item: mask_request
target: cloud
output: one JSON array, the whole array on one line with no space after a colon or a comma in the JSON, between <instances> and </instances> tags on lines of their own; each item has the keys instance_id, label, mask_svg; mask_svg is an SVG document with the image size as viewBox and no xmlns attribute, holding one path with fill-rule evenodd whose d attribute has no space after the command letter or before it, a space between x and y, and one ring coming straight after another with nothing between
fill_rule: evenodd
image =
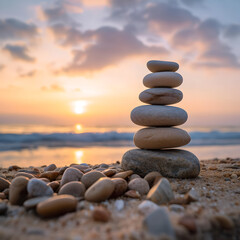
<instances>
[{"instance_id":1,"label":"cloud","mask_svg":"<svg viewBox=\"0 0 240 240\"><path fill-rule=\"evenodd\" d=\"M0 71L2 71L5 67L3 64L0 64Z\"/></svg>"},{"instance_id":2,"label":"cloud","mask_svg":"<svg viewBox=\"0 0 240 240\"><path fill-rule=\"evenodd\" d=\"M115 28L111 27L103 27L91 32L91 35L93 35L95 40L93 44L88 45L85 50L73 50L73 60L68 66L63 68L62 71L66 73L73 74L101 70L109 66L113 66L125 59L134 56L138 56L145 55L154 56L158 55L158 57L162 56L167 54L168 52L165 48L161 47L148 46L143 44L140 40L138 40L134 34L127 30L119 30Z\"/></svg>"},{"instance_id":3,"label":"cloud","mask_svg":"<svg viewBox=\"0 0 240 240\"><path fill-rule=\"evenodd\" d=\"M14 45L8 44L2 49L7 52L11 55L11 57L15 59L20 60L27 62L34 62L35 60L34 58L28 55L28 48L26 46L22 45Z\"/></svg>"},{"instance_id":4,"label":"cloud","mask_svg":"<svg viewBox=\"0 0 240 240\"><path fill-rule=\"evenodd\" d=\"M38 32L38 31L37 27L33 24L28 24L21 21L13 18L8 18L10 19L0 19L0 39L4 40L21 39L31 39L37 36Z\"/></svg>"},{"instance_id":5,"label":"cloud","mask_svg":"<svg viewBox=\"0 0 240 240\"><path fill-rule=\"evenodd\" d=\"M180 0L183 4L187 6L193 7L197 6L195 7L204 6L204 1L206 0Z\"/></svg>"},{"instance_id":6,"label":"cloud","mask_svg":"<svg viewBox=\"0 0 240 240\"><path fill-rule=\"evenodd\" d=\"M46 86L42 86L41 89L42 91L57 92L65 92L65 89L61 86L57 84L53 84L48 87Z\"/></svg>"},{"instance_id":7,"label":"cloud","mask_svg":"<svg viewBox=\"0 0 240 240\"><path fill-rule=\"evenodd\" d=\"M239 63L237 58L235 54L233 54L231 48L227 44L222 42L220 37L223 29L223 26L217 20L213 19L208 19L201 22L194 28L188 29L184 29L180 31L175 34L172 40L172 45L176 48L181 48L179 49L195 52L196 54L195 60L193 62L194 65L202 66L212 68L218 67L222 67L239 68Z\"/></svg>"},{"instance_id":8,"label":"cloud","mask_svg":"<svg viewBox=\"0 0 240 240\"><path fill-rule=\"evenodd\" d=\"M18 76L22 78L30 77L34 77L36 75L37 71L35 70L30 71L25 73L23 73Z\"/></svg>"},{"instance_id":9,"label":"cloud","mask_svg":"<svg viewBox=\"0 0 240 240\"><path fill-rule=\"evenodd\" d=\"M224 31L224 36L227 38L235 38L239 36L240 36L240 24L233 24L226 26L226 27Z\"/></svg>"}]
</instances>

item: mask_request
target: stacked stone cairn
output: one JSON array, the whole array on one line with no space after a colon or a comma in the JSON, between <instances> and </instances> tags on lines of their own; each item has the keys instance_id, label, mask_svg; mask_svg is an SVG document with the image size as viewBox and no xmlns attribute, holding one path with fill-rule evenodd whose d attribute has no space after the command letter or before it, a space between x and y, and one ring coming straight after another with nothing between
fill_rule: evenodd
<instances>
[{"instance_id":1,"label":"stacked stone cairn","mask_svg":"<svg viewBox=\"0 0 240 240\"><path fill-rule=\"evenodd\" d=\"M139 98L141 102L148 104L134 108L131 113L131 119L133 123L145 127L136 132L134 136L134 144L140 149L132 149L125 153L122 160L122 166L124 170L132 170L139 175L143 176L152 171L158 171L164 176L168 177L185 178L189 178L198 177L200 170L200 166L198 158L192 153L185 150L173 149L174 148L183 146L189 143L191 139L189 135L186 131L176 127L174 127L183 124L187 121L188 115L183 109L167 105L175 104L181 101L183 97L182 91L174 89L181 85L183 81L182 76L176 72L179 67L178 63L172 62L151 60L147 64L148 69L152 72L144 77L143 81L144 87L150 88L140 93Z\"/></svg>"}]
</instances>

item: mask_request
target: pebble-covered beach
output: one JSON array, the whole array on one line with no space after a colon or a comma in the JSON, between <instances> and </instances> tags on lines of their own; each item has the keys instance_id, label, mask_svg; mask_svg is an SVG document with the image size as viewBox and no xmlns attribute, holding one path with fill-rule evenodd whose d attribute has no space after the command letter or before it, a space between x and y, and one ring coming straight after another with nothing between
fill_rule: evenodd
<instances>
[{"instance_id":1,"label":"pebble-covered beach","mask_svg":"<svg viewBox=\"0 0 240 240\"><path fill-rule=\"evenodd\" d=\"M201 161L201 172L197 178L187 179L164 178L158 172L151 172L143 178L131 171L123 171L119 162L111 164L92 165L88 164L72 165L63 167L52 164L48 166L21 168L21 166L12 166L0 169L0 239L42 239L46 237L52 239L70 239L74 240L87 239L199 239L238 239L240 235L240 159L232 159L228 158Z\"/></svg>"}]
</instances>

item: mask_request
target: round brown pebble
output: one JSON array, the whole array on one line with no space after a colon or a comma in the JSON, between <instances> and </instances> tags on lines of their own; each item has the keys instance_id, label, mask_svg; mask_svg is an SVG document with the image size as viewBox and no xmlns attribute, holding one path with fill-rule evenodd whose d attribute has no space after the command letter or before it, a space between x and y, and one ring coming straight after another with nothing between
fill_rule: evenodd
<instances>
[{"instance_id":1,"label":"round brown pebble","mask_svg":"<svg viewBox=\"0 0 240 240\"><path fill-rule=\"evenodd\" d=\"M149 186L148 182L144 179L140 178L136 178L132 180L128 183L128 188L131 190L135 190L139 192L141 196L142 195L146 195L149 191Z\"/></svg>"},{"instance_id":2,"label":"round brown pebble","mask_svg":"<svg viewBox=\"0 0 240 240\"><path fill-rule=\"evenodd\" d=\"M115 174L112 178L121 178L125 179L133 174L133 171L131 170L127 170L129 171L120 172Z\"/></svg>"},{"instance_id":3,"label":"round brown pebble","mask_svg":"<svg viewBox=\"0 0 240 240\"><path fill-rule=\"evenodd\" d=\"M137 174L133 174L129 177L129 181L130 181L136 178L142 178Z\"/></svg>"},{"instance_id":4,"label":"round brown pebble","mask_svg":"<svg viewBox=\"0 0 240 240\"><path fill-rule=\"evenodd\" d=\"M140 198L141 196L139 192L135 190L129 190L124 194L126 197L135 198Z\"/></svg>"},{"instance_id":5,"label":"round brown pebble","mask_svg":"<svg viewBox=\"0 0 240 240\"><path fill-rule=\"evenodd\" d=\"M85 186L87 188L88 188L99 179L103 177L105 177L107 176L102 173L102 172L94 170L92 171L87 173L82 176L81 181Z\"/></svg>"},{"instance_id":6,"label":"round brown pebble","mask_svg":"<svg viewBox=\"0 0 240 240\"><path fill-rule=\"evenodd\" d=\"M156 179L157 177L158 181L162 176L159 172L155 171L148 173L144 178L148 183L151 188L153 186Z\"/></svg>"},{"instance_id":7,"label":"round brown pebble","mask_svg":"<svg viewBox=\"0 0 240 240\"><path fill-rule=\"evenodd\" d=\"M95 207L92 213L92 216L93 220L103 222L108 222L111 216L110 212L105 208L101 206L97 206L99 207Z\"/></svg>"},{"instance_id":8,"label":"round brown pebble","mask_svg":"<svg viewBox=\"0 0 240 240\"><path fill-rule=\"evenodd\" d=\"M27 186L29 179L25 177L21 176L14 178L11 183L9 191L9 200L12 205L22 205L23 203L27 198L28 193L27 190Z\"/></svg>"},{"instance_id":9,"label":"round brown pebble","mask_svg":"<svg viewBox=\"0 0 240 240\"><path fill-rule=\"evenodd\" d=\"M44 168L44 170L45 172L50 171L52 171L56 169L58 167L54 164L50 164L50 165Z\"/></svg>"},{"instance_id":10,"label":"round brown pebble","mask_svg":"<svg viewBox=\"0 0 240 240\"><path fill-rule=\"evenodd\" d=\"M117 171L114 169L107 169L103 171L103 175L104 174L108 177L110 177L114 175L114 173L115 175Z\"/></svg>"},{"instance_id":11,"label":"round brown pebble","mask_svg":"<svg viewBox=\"0 0 240 240\"><path fill-rule=\"evenodd\" d=\"M55 171L47 171L43 173L40 175L40 178L46 178L50 180L51 181L52 181L56 180L57 176L58 178L59 172Z\"/></svg>"},{"instance_id":12,"label":"round brown pebble","mask_svg":"<svg viewBox=\"0 0 240 240\"><path fill-rule=\"evenodd\" d=\"M29 179L34 178L36 177L32 174L23 172L19 172L14 176L16 177L23 176L29 178Z\"/></svg>"},{"instance_id":13,"label":"round brown pebble","mask_svg":"<svg viewBox=\"0 0 240 240\"><path fill-rule=\"evenodd\" d=\"M115 186L114 190L111 196L111 198L116 198L123 195L126 192L128 185L126 180L121 178L115 178L111 180L114 182Z\"/></svg>"},{"instance_id":14,"label":"round brown pebble","mask_svg":"<svg viewBox=\"0 0 240 240\"><path fill-rule=\"evenodd\" d=\"M58 181L53 181L47 184L47 185L51 187L54 192L58 192L58 191L60 184Z\"/></svg>"},{"instance_id":15,"label":"round brown pebble","mask_svg":"<svg viewBox=\"0 0 240 240\"><path fill-rule=\"evenodd\" d=\"M88 189L85 193L85 198L87 201L94 202L99 202L107 200L110 197L114 190L115 186L114 182L110 179L106 177L100 179L91 186Z\"/></svg>"},{"instance_id":16,"label":"round brown pebble","mask_svg":"<svg viewBox=\"0 0 240 240\"><path fill-rule=\"evenodd\" d=\"M8 189L10 185L11 184L8 180L1 177L0 178L0 192L4 191L7 187Z\"/></svg>"},{"instance_id":17,"label":"round brown pebble","mask_svg":"<svg viewBox=\"0 0 240 240\"><path fill-rule=\"evenodd\" d=\"M83 173L79 170L76 168L71 167L65 170L63 175L61 181L60 185L62 186L67 183L73 181L77 181L81 180L81 179L83 175Z\"/></svg>"},{"instance_id":18,"label":"round brown pebble","mask_svg":"<svg viewBox=\"0 0 240 240\"><path fill-rule=\"evenodd\" d=\"M77 199L74 197L70 195L59 195L50 198L42 202L37 205L37 213L42 217L48 218L55 217L62 215L66 213L75 211L77 206Z\"/></svg>"},{"instance_id":19,"label":"round brown pebble","mask_svg":"<svg viewBox=\"0 0 240 240\"><path fill-rule=\"evenodd\" d=\"M71 182L70 182L66 184L59 190L58 194L67 194L71 195L75 197L83 197L85 192L85 187L83 183L77 181L73 181Z\"/></svg>"}]
</instances>

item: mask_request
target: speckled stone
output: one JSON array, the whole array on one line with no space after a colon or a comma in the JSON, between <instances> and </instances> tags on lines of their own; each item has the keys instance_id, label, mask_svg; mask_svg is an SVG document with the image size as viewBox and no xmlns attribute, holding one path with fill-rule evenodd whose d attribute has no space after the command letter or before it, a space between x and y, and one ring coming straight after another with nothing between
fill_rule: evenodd
<instances>
[{"instance_id":1,"label":"speckled stone","mask_svg":"<svg viewBox=\"0 0 240 240\"><path fill-rule=\"evenodd\" d=\"M159 105L168 105L177 103L181 101L183 97L183 95L181 91L176 89L168 88L150 88L152 89L147 89L140 93L139 98L139 100L143 102L148 104Z\"/></svg>"},{"instance_id":2,"label":"speckled stone","mask_svg":"<svg viewBox=\"0 0 240 240\"><path fill-rule=\"evenodd\" d=\"M124 170L132 170L136 173L143 177L149 172L156 171L160 172L162 176L166 177L183 178L193 178L198 176L200 172L200 164L198 158L192 153L185 150L171 149L173 150L152 150L132 149L125 153L123 156L121 165Z\"/></svg>"},{"instance_id":3,"label":"speckled stone","mask_svg":"<svg viewBox=\"0 0 240 240\"><path fill-rule=\"evenodd\" d=\"M131 114L131 118L132 122L138 125L143 126L161 127L174 126L180 125L186 122L188 117L186 111L180 108L171 106L153 105L144 105L136 107L132 110Z\"/></svg>"}]
</instances>

